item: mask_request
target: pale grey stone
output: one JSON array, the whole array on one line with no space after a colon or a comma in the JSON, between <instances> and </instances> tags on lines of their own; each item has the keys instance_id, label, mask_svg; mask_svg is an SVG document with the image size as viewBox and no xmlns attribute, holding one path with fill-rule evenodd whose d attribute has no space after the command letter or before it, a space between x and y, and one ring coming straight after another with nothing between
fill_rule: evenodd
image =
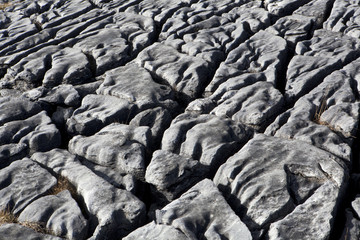
<instances>
[{"instance_id":1,"label":"pale grey stone","mask_svg":"<svg viewBox=\"0 0 360 240\"><path fill-rule=\"evenodd\" d=\"M97 90L97 94L108 95L117 97L121 99L124 99L137 106L139 110L144 110L150 108L154 108L159 106L173 110L177 108L178 103L174 101L175 95L169 86L159 84L155 82L147 70L135 64L128 64L128 65L111 70L106 72L104 81Z\"/></svg>"},{"instance_id":2,"label":"pale grey stone","mask_svg":"<svg viewBox=\"0 0 360 240\"><path fill-rule=\"evenodd\" d=\"M294 102L302 96L309 92L319 84L320 84L323 79L332 72L339 69L343 66L354 60L360 56L359 43L356 39L345 36L339 33L323 30L316 30L312 39L297 43L296 54L290 61L287 72L287 80L285 90L285 96L289 102Z\"/></svg>"},{"instance_id":3,"label":"pale grey stone","mask_svg":"<svg viewBox=\"0 0 360 240\"><path fill-rule=\"evenodd\" d=\"M291 14L292 12L301 6L311 1L312 0L265 0L264 3L266 9L272 14L276 15L280 17Z\"/></svg>"},{"instance_id":4,"label":"pale grey stone","mask_svg":"<svg viewBox=\"0 0 360 240\"><path fill-rule=\"evenodd\" d=\"M222 195L211 180L205 179L197 184L186 192L180 198L175 200L160 210L156 211L156 220L138 229L127 236L125 240L136 239L149 239L150 236L154 236L157 239L169 239L168 234L173 234L181 239L198 239L202 238L207 239L252 239L250 232L246 226L234 212L227 203ZM155 233L160 234L155 236Z\"/></svg>"},{"instance_id":5,"label":"pale grey stone","mask_svg":"<svg viewBox=\"0 0 360 240\"><path fill-rule=\"evenodd\" d=\"M0 125L2 125L7 122L19 120L23 120L32 116L42 111L41 107L39 104L32 102L25 98L7 96L9 97L0 97Z\"/></svg>"},{"instance_id":6,"label":"pale grey stone","mask_svg":"<svg viewBox=\"0 0 360 240\"><path fill-rule=\"evenodd\" d=\"M300 238L305 239L327 239L331 231L334 218L338 205L338 199L343 196L348 177L348 169L342 160L329 153L300 141L290 140L266 136L262 134L258 134L247 143L240 151L228 159L218 170L215 176L214 181L244 222L249 228L254 236L261 237L262 229L266 229L270 224L269 239L279 238L286 239ZM321 222L319 226L316 221Z\"/></svg>"},{"instance_id":7,"label":"pale grey stone","mask_svg":"<svg viewBox=\"0 0 360 240\"><path fill-rule=\"evenodd\" d=\"M191 99L199 97L208 81L209 72L211 71L208 67L208 63L200 58L187 56L187 55L179 53L178 51L171 47L161 43L155 43L141 52L140 52L135 62L137 63L154 74L176 91L185 94L185 99Z\"/></svg>"},{"instance_id":8,"label":"pale grey stone","mask_svg":"<svg viewBox=\"0 0 360 240\"><path fill-rule=\"evenodd\" d=\"M178 197L182 193L197 182L206 176L206 169L197 161L190 158L184 157L167 151L161 150L156 150L153 154L151 161L146 170L145 180L156 188L156 191L160 192L164 196L167 201L171 201ZM160 197L156 199L161 199Z\"/></svg>"},{"instance_id":9,"label":"pale grey stone","mask_svg":"<svg viewBox=\"0 0 360 240\"><path fill-rule=\"evenodd\" d=\"M82 214L80 209L68 190L65 190L55 195L51 195L40 198L28 205L21 213L18 218L19 223L24 222L44 223L46 228L50 230L60 237L65 237L70 240L81 240L86 238L87 234L87 221Z\"/></svg>"},{"instance_id":10,"label":"pale grey stone","mask_svg":"<svg viewBox=\"0 0 360 240\"><path fill-rule=\"evenodd\" d=\"M165 130L170 126L172 119L171 115L169 111L173 111L176 109L171 109L167 110L160 107L150 109L143 111L138 114L130 121L129 125L134 126L147 126L150 128L151 134L151 145L149 145L150 149L155 149L160 145L161 141L161 139Z\"/></svg>"},{"instance_id":11,"label":"pale grey stone","mask_svg":"<svg viewBox=\"0 0 360 240\"><path fill-rule=\"evenodd\" d=\"M354 215L351 210L347 209L346 210L346 221L342 236L341 235L341 239L359 239L360 237L360 222Z\"/></svg>"},{"instance_id":12,"label":"pale grey stone","mask_svg":"<svg viewBox=\"0 0 360 240\"><path fill-rule=\"evenodd\" d=\"M241 82L248 82L253 83L252 80L243 80L242 75L249 76L246 74L250 74L250 78L253 79L252 74L259 75L255 77L255 79L264 78L275 85L278 84L276 80L286 58L287 54L287 44L285 40L266 31L259 31L248 40L230 52L225 62L221 63L215 74L215 76L205 90L205 95L209 96L223 83L229 88L235 87L234 91L237 90L238 83L228 86L227 80L231 78L241 77Z\"/></svg>"},{"instance_id":13,"label":"pale grey stone","mask_svg":"<svg viewBox=\"0 0 360 240\"><path fill-rule=\"evenodd\" d=\"M132 113L133 105L126 100L111 96L88 94L82 101L80 108L76 109L73 114L71 118L67 120L67 127L68 131L72 134L91 135L95 133L105 126L115 122L126 122L130 120L130 116Z\"/></svg>"},{"instance_id":14,"label":"pale grey stone","mask_svg":"<svg viewBox=\"0 0 360 240\"><path fill-rule=\"evenodd\" d=\"M163 137L161 149L179 154L182 156L191 158L198 161L203 165L207 167L209 172L216 170L219 165L223 163L226 159L238 150L252 135L252 131L240 123L235 123L234 121L227 119L223 119L211 114L203 114L203 115L184 113L175 118L172 122L170 127L166 130Z\"/></svg>"},{"instance_id":15,"label":"pale grey stone","mask_svg":"<svg viewBox=\"0 0 360 240\"><path fill-rule=\"evenodd\" d=\"M224 118L228 117L236 122L240 122L261 131L276 118L277 115L283 111L284 107L284 100L282 95L278 90L274 88L272 84L267 82L258 82L254 84L237 90L227 91L217 103L217 106L210 113Z\"/></svg>"},{"instance_id":16,"label":"pale grey stone","mask_svg":"<svg viewBox=\"0 0 360 240\"><path fill-rule=\"evenodd\" d=\"M323 25L325 29L337 32L341 32L355 38L360 38L360 30L359 26L360 16L359 18L360 8L359 1L355 0L353 1L335 0L330 15L326 21Z\"/></svg>"},{"instance_id":17,"label":"pale grey stone","mask_svg":"<svg viewBox=\"0 0 360 240\"><path fill-rule=\"evenodd\" d=\"M5 210L8 209L14 214L18 214L29 204L33 201L42 196L56 184L56 178L51 175L48 171L41 167L35 162L25 157L24 159L16 161L11 164L7 167L0 170L0 208Z\"/></svg>"},{"instance_id":18,"label":"pale grey stone","mask_svg":"<svg viewBox=\"0 0 360 240\"><path fill-rule=\"evenodd\" d=\"M51 69L45 73L43 83L44 86L50 88L62 84L70 84L75 85L82 84L89 81L91 79L92 75L90 68L90 64L85 54L80 51L80 50L72 48L66 48L59 51L52 55Z\"/></svg>"},{"instance_id":19,"label":"pale grey stone","mask_svg":"<svg viewBox=\"0 0 360 240\"><path fill-rule=\"evenodd\" d=\"M86 137L78 135L72 138L69 143L69 151L90 161L101 166L117 168L121 172L131 174L139 178L143 178L145 174L145 155L146 149L149 145L150 136L150 132L149 128L144 126L140 127L135 127L123 124L118 124L114 123L101 129L99 132L92 136Z\"/></svg>"},{"instance_id":20,"label":"pale grey stone","mask_svg":"<svg viewBox=\"0 0 360 240\"><path fill-rule=\"evenodd\" d=\"M24 120L19 120L6 123L0 127L0 145L14 143L26 144L31 152L42 151L47 151L60 146L61 142L61 138L59 130L55 126L47 115L45 111L43 111L31 117Z\"/></svg>"},{"instance_id":21,"label":"pale grey stone","mask_svg":"<svg viewBox=\"0 0 360 240\"><path fill-rule=\"evenodd\" d=\"M317 27L322 27L323 23L326 19L327 15L331 10L334 0L313 0L300 7L292 13L295 14L310 17L315 19L315 23Z\"/></svg>"},{"instance_id":22,"label":"pale grey stone","mask_svg":"<svg viewBox=\"0 0 360 240\"><path fill-rule=\"evenodd\" d=\"M46 234L39 233L35 231L32 229L22 226L18 224L10 223L12 224L5 224L0 226L0 240L17 239L38 240L61 240L62 238Z\"/></svg>"},{"instance_id":23,"label":"pale grey stone","mask_svg":"<svg viewBox=\"0 0 360 240\"><path fill-rule=\"evenodd\" d=\"M95 228L91 239L98 240L106 238L106 236L111 236L115 238L119 238L123 237L136 228L144 224L145 216L145 205L130 192L116 188L83 165L71 154L65 150L55 149L49 152L43 153L36 153L32 155L32 159L51 169L56 173L68 179L75 187L78 193L82 198L87 210L90 215L89 224Z\"/></svg>"},{"instance_id":24,"label":"pale grey stone","mask_svg":"<svg viewBox=\"0 0 360 240\"><path fill-rule=\"evenodd\" d=\"M3 168L7 166L12 162L23 158L28 154L28 147L26 144L22 143L10 143L12 144L8 144L2 145L0 147L0 168Z\"/></svg>"},{"instance_id":25,"label":"pale grey stone","mask_svg":"<svg viewBox=\"0 0 360 240\"><path fill-rule=\"evenodd\" d=\"M38 99L38 100L47 102L54 105L63 105L73 107L77 107L80 105L81 101L80 96L73 86L69 84L63 84L53 88L42 97Z\"/></svg>"}]
</instances>

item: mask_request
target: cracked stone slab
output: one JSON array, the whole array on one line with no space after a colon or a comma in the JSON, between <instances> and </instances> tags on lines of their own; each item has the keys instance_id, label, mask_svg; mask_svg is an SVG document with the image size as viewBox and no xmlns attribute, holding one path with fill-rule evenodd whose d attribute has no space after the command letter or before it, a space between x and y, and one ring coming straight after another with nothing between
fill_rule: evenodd
<instances>
[{"instance_id":1,"label":"cracked stone slab","mask_svg":"<svg viewBox=\"0 0 360 240\"><path fill-rule=\"evenodd\" d=\"M24 144L29 148L30 152L43 151L48 151L61 145L61 137L59 131L48 116L45 111L43 111L31 117L24 120L19 120L6 123L0 127L0 145L15 143Z\"/></svg>"},{"instance_id":2,"label":"cracked stone slab","mask_svg":"<svg viewBox=\"0 0 360 240\"><path fill-rule=\"evenodd\" d=\"M46 228L57 234L60 237L65 237L70 240L78 240L85 239L87 235L87 221L82 214L80 209L75 200L71 196L70 192L67 189L57 194L46 196L36 200L27 206L21 213L18 218L19 223L24 222L44 223Z\"/></svg>"},{"instance_id":3,"label":"cracked stone slab","mask_svg":"<svg viewBox=\"0 0 360 240\"><path fill-rule=\"evenodd\" d=\"M69 143L69 151L72 153L82 157L100 166L116 168L121 172L131 174L141 179L145 174L145 157L146 149L150 144L150 130L147 126L136 127L123 124L118 124L114 123L101 129L99 132L92 136L87 137L78 135L72 138Z\"/></svg>"},{"instance_id":4,"label":"cracked stone slab","mask_svg":"<svg viewBox=\"0 0 360 240\"><path fill-rule=\"evenodd\" d=\"M77 107L79 106L81 102L81 98L79 94L73 86L69 84L63 84L53 88L40 98L38 98L39 101L43 101L54 105L60 105L64 106Z\"/></svg>"},{"instance_id":5,"label":"cracked stone slab","mask_svg":"<svg viewBox=\"0 0 360 240\"><path fill-rule=\"evenodd\" d=\"M163 137L161 149L178 154L185 157L189 157L200 162L203 165L209 168L209 171L214 171L226 158L230 156L248 140L252 135L252 131L241 123L235 123L234 121L227 119L223 119L213 115L207 114L198 115L200 114L185 113L176 117L172 122L170 126L165 132Z\"/></svg>"},{"instance_id":6,"label":"cracked stone slab","mask_svg":"<svg viewBox=\"0 0 360 240\"><path fill-rule=\"evenodd\" d=\"M320 29L322 30L316 30L312 39L297 43L296 54L290 61L287 72L287 80L285 90L285 95L288 102L294 102L317 86L330 73L341 68L355 59L360 56L359 43L356 39L346 36L342 34Z\"/></svg>"},{"instance_id":7,"label":"cracked stone slab","mask_svg":"<svg viewBox=\"0 0 360 240\"><path fill-rule=\"evenodd\" d=\"M356 38L360 37L360 27L359 23L360 19L359 15L360 13L360 6L359 1L354 0L356 1L335 0L330 15L326 21L323 25L324 28L332 31L345 33L347 35Z\"/></svg>"},{"instance_id":8,"label":"cracked stone slab","mask_svg":"<svg viewBox=\"0 0 360 240\"><path fill-rule=\"evenodd\" d=\"M42 111L40 104L33 102L32 102L25 98L21 97L13 97L9 96L7 97L0 97L0 125L2 125L7 122L19 120L23 120L32 116Z\"/></svg>"},{"instance_id":9,"label":"cracked stone slab","mask_svg":"<svg viewBox=\"0 0 360 240\"><path fill-rule=\"evenodd\" d=\"M252 84L259 79L263 79L276 85L277 84L276 80L280 70L282 67L287 55L287 44L285 40L266 31L259 31L248 40L233 50L229 53L225 62L221 63L215 74L215 76L205 90L205 95L209 96L213 94L220 95L229 89L237 90L241 86Z\"/></svg>"},{"instance_id":10,"label":"cracked stone slab","mask_svg":"<svg viewBox=\"0 0 360 240\"><path fill-rule=\"evenodd\" d=\"M80 163L74 156L65 150L54 149L45 153L36 153L32 155L32 159L51 169L56 173L68 179L74 185L77 190L77 194L81 196L84 202L87 211L90 215L89 224L95 228L91 239L97 240L103 239L107 236L111 236L119 238L123 237L144 223L145 217L145 204L129 192L117 188L98 176L89 169Z\"/></svg>"},{"instance_id":11,"label":"cracked stone slab","mask_svg":"<svg viewBox=\"0 0 360 240\"><path fill-rule=\"evenodd\" d=\"M206 176L206 168L201 165L199 161L194 160L190 158L181 156L167 151L162 150L158 150L153 153L151 161L146 170L145 181L151 184L155 187L156 191L160 193L160 196L155 199L161 199L165 198L169 202L175 199L182 193L197 182Z\"/></svg>"},{"instance_id":12,"label":"cracked stone slab","mask_svg":"<svg viewBox=\"0 0 360 240\"><path fill-rule=\"evenodd\" d=\"M0 240L14 239L18 239L39 240L61 240L62 238L46 234L39 233L32 229L22 226L18 224L10 223L6 224L4 224L0 226Z\"/></svg>"},{"instance_id":13,"label":"cracked stone slab","mask_svg":"<svg viewBox=\"0 0 360 240\"><path fill-rule=\"evenodd\" d=\"M131 63L125 66L116 68L106 72L105 79L96 92L98 94L114 96L128 101L136 105L139 110L143 110L160 106L172 110L176 109L179 106L175 100L175 94L169 86L159 84L154 81L149 72L145 69L140 67L136 64Z\"/></svg>"},{"instance_id":14,"label":"cracked stone slab","mask_svg":"<svg viewBox=\"0 0 360 240\"><path fill-rule=\"evenodd\" d=\"M359 89L358 85L360 80L358 72L360 64L360 60L355 60L340 70L334 72L325 78L323 82L315 88L309 93L299 99L294 106L286 112L278 116L276 120L266 129L265 134L289 139L293 138L304 141L326 150L350 162L351 156L351 149L358 126L359 122Z\"/></svg>"},{"instance_id":15,"label":"cracked stone slab","mask_svg":"<svg viewBox=\"0 0 360 240\"><path fill-rule=\"evenodd\" d=\"M72 134L77 134L89 136L95 133L105 126L115 122L126 122L130 120L130 116L132 113L134 105L130 103L126 100L111 96L90 94L83 99L80 107L75 110L71 118L67 120L67 130Z\"/></svg>"},{"instance_id":16,"label":"cracked stone slab","mask_svg":"<svg viewBox=\"0 0 360 240\"><path fill-rule=\"evenodd\" d=\"M312 0L265 0L264 3L266 9L272 14L277 16L282 17L286 15L290 15L293 11L305 4L309 3Z\"/></svg>"},{"instance_id":17,"label":"cracked stone slab","mask_svg":"<svg viewBox=\"0 0 360 240\"><path fill-rule=\"evenodd\" d=\"M263 229L270 225L270 230L268 234L269 239L290 239L299 237L309 239L328 239L338 205L338 201L343 195L348 176L348 169L342 160L331 154L301 141L289 140L258 134L247 143L240 151L228 159L219 169L214 178L214 182L223 193L228 200L233 209L237 209L237 213L252 232L253 236L260 237ZM321 222L320 228L317 221Z\"/></svg>"},{"instance_id":18,"label":"cracked stone slab","mask_svg":"<svg viewBox=\"0 0 360 240\"><path fill-rule=\"evenodd\" d=\"M45 73L43 83L44 86L50 88L62 84L69 84L76 85L85 83L89 81L92 77L92 73L90 69L90 64L85 54L78 49L70 48L66 48L59 51L52 55L51 69Z\"/></svg>"},{"instance_id":19,"label":"cracked stone slab","mask_svg":"<svg viewBox=\"0 0 360 240\"><path fill-rule=\"evenodd\" d=\"M25 157L24 159L16 161L11 164L7 167L0 170L0 205L1 209L9 209L14 214L18 214L28 205L33 201L42 196L56 184L56 178L51 175L50 173L35 162Z\"/></svg>"},{"instance_id":20,"label":"cracked stone slab","mask_svg":"<svg viewBox=\"0 0 360 240\"><path fill-rule=\"evenodd\" d=\"M190 189L179 198L175 200L160 210L156 210L156 220L138 229L130 234L124 239L128 240L135 239L149 239L156 236L156 239L170 239L169 233L172 237L176 236L176 239L198 239L202 238L211 239L219 239L223 238L230 239L252 239L250 232L245 225L229 206L222 195L211 180L205 179Z\"/></svg>"},{"instance_id":21,"label":"cracked stone slab","mask_svg":"<svg viewBox=\"0 0 360 240\"><path fill-rule=\"evenodd\" d=\"M42 85L44 74L50 69L51 65L51 56L61 49L57 46L49 46L40 50L25 57L19 62L12 67L8 68L7 73L1 81L0 86L3 87L9 87L20 90L25 91Z\"/></svg>"},{"instance_id":22,"label":"cracked stone slab","mask_svg":"<svg viewBox=\"0 0 360 240\"><path fill-rule=\"evenodd\" d=\"M310 17L315 19L315 23L317 27L322 27L328 13L331 9L333 1L335 0L312 0L306 4L298 8L298 9L293 12L293 14Z\"/></svg>"},{"instance_id":23,"label":"cracked stone slab","mask_svg":"<svg viewBox=\"0 0 360 240\"><path fill-rule=\"evenodd\" d=\"M277 115L283 111L284 107L284 100L282 95L278 90L274 88L272 84L268 82L258 82L254 84L240 89L240 90L229 91L217 102L217 106L209 113L221 117L226 118L226 117L230 118L236 122L240 122L249 126L257 130L262 130L275 119Z\"/></svg>"},{"instance_id":24,"label":"cracked stone slab","mask_svg":"<svg viewBox=\"0 0 360 240\"><path fill-rule=\"evenodd\" d=\"M180 53L174 48L161 43L155 43L138 54L135 62L155 75L177 92L183 93L187 99L192 99L200 96L204 88L208 81L208 77L211 71L207 62L200 58L188 56L188 55Z\"/></svg>"}]
</instances>

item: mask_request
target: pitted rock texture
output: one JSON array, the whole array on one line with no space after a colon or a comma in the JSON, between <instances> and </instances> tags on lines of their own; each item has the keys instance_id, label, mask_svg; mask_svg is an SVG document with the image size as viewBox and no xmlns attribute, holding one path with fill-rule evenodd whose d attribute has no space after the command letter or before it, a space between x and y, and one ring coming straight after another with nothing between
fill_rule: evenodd
<instances>
[{"instance_id":1,"label":"pitted rock texture","mask_svg":"<svg viewBox=\"0 0 360 240\"><path fill-rule=\"evenodd\" d=\"M70 239L74 240L151 239L357 239L360 235L360 134L359 130L360 106L360 2L355 0L60 0L0 0L0 239Z\"/></svg>"}]
</instances>

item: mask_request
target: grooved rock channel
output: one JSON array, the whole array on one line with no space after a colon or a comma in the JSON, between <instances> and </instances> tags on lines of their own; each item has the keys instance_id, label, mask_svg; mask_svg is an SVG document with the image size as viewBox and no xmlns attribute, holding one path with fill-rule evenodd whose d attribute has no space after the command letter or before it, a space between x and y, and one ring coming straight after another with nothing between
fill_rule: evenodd
<instances>
[{"instance_id":1,"label":"grooved rock channel","mask_svg":"<svg viewBox=\"0 0 360 240\"><path fill-rule=\"evenodd\" d=\"M360 107L360 1L356 0L41 0L0 0L0 240L49 239L90 240L187 239L271 240L280 239L304 239L309 240L360 239L360 133L359 129Z\"/></svg>"}]
</instances>

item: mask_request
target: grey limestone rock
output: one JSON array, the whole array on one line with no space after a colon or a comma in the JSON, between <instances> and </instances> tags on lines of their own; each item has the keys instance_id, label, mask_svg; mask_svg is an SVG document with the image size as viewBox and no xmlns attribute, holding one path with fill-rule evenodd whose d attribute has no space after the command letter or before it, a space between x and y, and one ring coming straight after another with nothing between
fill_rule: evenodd
<instances>
[{"instance_id":1,"label":"grey limestone rock","mask_svg":"<svg viewBox=\"0 0 360 240\"><path fill-rule=\"evenodd\" d=\"M46 234L39 233L32 229L22 226L21 225L12 223L13 224L5 224L0 226L0 240L17 239L38 240L61 240L62 238Z\"/></svg>"},{"instance_id":2,"label":"grey limestone rock","mask_svg":"<svg viewBox=\"0 0 360 240\"><path fill-rule=\"evenodd\" d=\"M347 209L346 210L346 221L343 233L341 237L341 239L358 239L360 236L360 220L354 216L354 214L351 210Z\"/></svg>"},{"instance_id":3,"label":"grey limestone rock","mask_svg":"<svg viewBox=\"0 0 360 240\"><path fill-rule=\"evenodd\" d=\"M360 5L359 1L355 0L353 1L335 0L330 15L326 21L323 25L324 28L332 31L344 33L355 38L360 38L359 24L360 16L359 18L360 9Z\"/></svg>"},{"instance_id":4,"label":"grey limestone rock","mask_svg":"<svg viewBox=\"0 0 360 240\"><path fill-rule=\"evenodd\" d=\"M287 44L285 40L266 31L259 31L248 40L230 52L225 62L221 63L215 74L215 76L205 90L205 95L209 96L219 88L222 89L238 89L239 85L244 86L244 83L248 85L253 83L259 79L263 79L276 85L277 83L276 79L280 70L283 66L283 62L286 60L287 52ZM218 90L223 93L225 90ZM228 82L229 79L233 81Z\"/></svg>"},{"instance_id":5,"label":"grey limestone rock","mask_svg":"<svg viewBox=\"0 0 360 240\"><path fill-rule=\"evenodd\" d=\"M88 82L92 77L92 73L90 69L90 64L85 54L79 50L72 48L65 48L57 52L52 55L51 69L45 73L43 83L44 86L50 88L62 84L70 84L75 85L84 83Z\"/></svg>"},{"instance_id":6,"label":"grey limestone rock","mask_svg":"<svg viewBox=\"0 0 360 240\"><path fill-rule=\"evenodd\" d=\"M339 69L360 56L359 43L356 39L341 35L343 34L324 30L316 30L312 39L297 43L296 54L290 61L287 72L287 80L285 90L285 95L288 102L293 102L310 91L319 84L320 84L323 79L332 72Z\"/></svg>"},{"instance_id":7,"label":"grey limestone rock","mask_svg":"<svg viewBox=\"0 0 360 240\"><path fill-rule=\"evenodd\" d=\"M282 139L258 134L251 140L237 153L228 159L219 169L214 178L214 182L223 193L229 202L252 232L254 237L260 237L263 229L271 225L268 235L269 239L328 239L338 204L338 200L343 196L348 176L348 169L342 160L329 153L300 141Z\"/></svg>"},{"instance_id":8,"label":"grey limestone rock","mask_svg":"<svg viewBox=\"0 0 360 240\"><path fill-rule=\"evenodd\" d=\"M3 168L7 166L12 162L23 158L28 154L28 147L26 144L22 143L10 143L12 144L8 144L2 145L0 147L0 168Z\"/></svg>"},{"instance_id":9,"label":"grey limestone rock","mask_svg":"<svg viewBox=\"0 0 360 240\"><path fill-rule=\"evenodd\" d=\"M80 209L75 200L71 196L70 192L67 189L55 195L51 195L40 198L28 205L21 213L18 218L18 222L29 222L44 223L46 228L50 230L60 237L65 237L70 240L81 240L86 238L87 234L87 221L82 214Z\"/></svg>"},{"instance_id":10,"label":"grey limestone rock","mask_svg":"<svg viewBox=\"0 0 360 240\"><path fill-rule=\"evenodd\" d=\"M136 105L139 110L143 110L160 106L172 110L176 109L178 104L174 101L175 95L169 86L159 84L154 81L147 70L135 64L128 64L128 65L111 70L106 72L104 81L100 86L97 91L98 94L114 96L128 101Z\"/></svg>"},{"instance_id":11,"label":"grey limestone rock","mask_svg":"<svg viewBox=\"0 0 360 240\"><path fill-rule=\"evenodd\" d=\"M185 157L191 158L198 161L203 165L207 167L209 172L216 170L219 165L223 163L226 159L239 149L252 135L252 131L240 123L235 123L234 121L227 119L223 119L211 114L200 114L184 113L175 118L172 122L170 127L166 130L163 137L161 149L175 153Z\"/></svg>"},{"instance_id":12,"label":"grey limestone rock","mask_svg":"<svg viewBox=\"0 0 360 240\"><path fill-rule=\"evenodd\" d=\"M78 93L72 85L68 84L63 84L53 88L49 91L42 97L37 100L48 102L46 103L49 103L55 105L77 107L80 105L81 101L80 95Z\"/></svg>"},{"instance_id":13,"label":"grey limestone rock","mask_svg":"<svg viewBox=\"0 0 360 240\"><path fill-rule=\"evenodd\" d=\"M67 127L68 131L72 134L91 135L95 133L105 126L115 122L125 122L129 121L133 110L133 105L126 100L111 96L90 94L83 99L80 107L75 110L71 118L67 120Z\"/></svg>"},{"instance_id":14,"label":"grey limestone rock","mask_svg":"<svg viewBox=\"0 0 360 240\"><path fill-rule=\"evenodd\" d=\"M323 82L315 88L309 93L299 99L291 109L277 117L277 119L266 129L265 133L269 135L274 135L279 137L299 139L331 152L336 155L348 161L351 159L351 148L358 124L359 112L359 95L358 83L360 80L358 72L360 64L359 60L355 60L340 70L334 72L325 78Z\"/></svg>"},{"instance_id":15,"label":"grey limestone rock","mask_svg":"<svg viewBox=\"0 0 360 240\"><path fill-rule=\"evenodd\" d=\"M32 102L25 98L21 97L14 97L9 96L5 97L0 97L0 125L2 125L7 122L19 120L23 120L32 116L38 113L43 110L42 109L41 107L38 103Z\"/></svg>"},{"instance_id":16,"label":"grey limestone rock","mask_svg":"<svg viewBox=\"0 0 360 240\"><path fill-rule=\"evenodd\" d=\"M53 54L61 49L57 46L48 46L40 50L25 57L20 61L16 64L8 69L7 73L1 81L1 87L9 87L25 91L42 85L43 78L46 72L50 69L51 65L51 58Z\"/></svg>"},{"instance_id":17,"label":"grey limestone rock","mask_svg":"<svg viewBox=\"0 0 360 240\"><path fill-rule=\"evenodd\" d=\"M30 150L30 152L43 151L48 151L52 149L60 146L61 142L61 138L59 130L55 126L47 115L45 111L43 111L31 117L24 120L19 120L6 123L0 127L0 145L15 143L26 144Z\"/></svg>"},{"instance_id":18,"label":"grey limestone rock","mask_svg":"<svg viewBox=\"0 0 360 240\"><path fill-rule=\"evenodd\" d=\"M284 38L289 44L294 49L297 43L297 42L309 39L314 29L315 20L314 18L301 15L294 14L292 15L283 17L276 21L277 22L265 30L269 31L275 35L278 35Z\"/></svg>"},{"instance_id":19,"label":"grey limestone rock","mask_svg":"<svg viewBox=\"0 0 360 240\"><path fill-rule=\"evenodd\" d=\"M99 132L92 136L86 137L79 135L72 138L69 143L69 151L72 153L82 157L96 164L107 167L112 167L117 169L121 172L131 174L139 178L143 178L145 174L145 159L146 147L148 147L150 143L150 132L149 128L144 126L136 127L123 124L118 124L114 123L101 129Z\"/></svg>"},{"instance_id":20,"label":"grey limestone rock","mask_svg":"<svg viewBox=\"0 0 360 240\"><path fill-rule=\"evenodd\" d=\"M42 196L56 184L56 178L51 175L50 173L35 162L25 157L24 159L16 161L11 164L7 167L0 170L0 208L4 210L9 209L14 214L18 214L28 205L33 201Z\"/></svg>"},{"instance_id":21,"label":"grey limestone rock","mask_svg":"<svg viewBox=\"0 0 360 240\"><path fill-rule=\"evenodd\" d=\"M159 146L161 142L162 137L165 130L170 126L172 119L171 115L169 111L173 111L176 109L169 109L169 110L161 108L162 107L156 107L158 108L148 109L137 114L130 122L129 125L134 126L147 126L150 128L151 134L151 139L152 144L149 146L151 149Z\"/></svg>"},{"instance_id":22,"label":"grey limestone rock","mask_svg":"<svg viewBox=\"0 0 360 240\"><path fill-rule=\"evenodd\" d=\"M185 157L166 151L162 150L158 150L153 153L151 161L146 170L145 181L153 185L159 193L163 195L168 202L173 200L190 187L203 178L206 174L206 169L197 161L190 158Z\"/></svg>"},{"instance_id":23,"label":"grey limestone rock","mask_svg":"<svg viewBox=\"0 0 360 240\"><path fill-rule=\"evenodd\" d=\"M261 131L276 118L277 115L283 111L284 107L284 100L282 95L278 90L274 88L272 84L268 82L258 82L254 84L237 90L227 91L217 103L217 106L209 113L219 116L219 117L230 118L236 122L240 122Z\"/></svg>"},{"instance_id":24,"label":"grey limestone rock","mask_svg":"<svg viewBox=\"0 0 360 240\"><path fill-rule=\"evenodd\" d=\"M266 9L272 14L282 17L290 14L295 10L301 6L310 2L312 0L265 0L264 3Z\"/></svg>"},{"instance_id":25,"label":"grey limestone rock","mask_svg":"<svg viewBox=\"0 0 360 240\"><path fill-rule=\"evenodd\" d=\"M154 239L170 239L168 234L172 234L180 239L219 239L223 238L230 239L252 239L250 232L245 225L229 206L222 195L211 180L205 179L190 189L179 198L175 200L160 210L156 211L156 220L138 229L127 236L125 240L136 239L149 239L150 236L154 236Z\"/></svg>"},{"instance_id":26,"label":"grey limestone rock","mask_svg":"<svg viewBox=\"0 0 360 240\"><path fill-rule=\"evenodd\" d=\"M332 7L334 0L313 0L300 7L292 13L294 14L314 18L314 22L317 27L322 27L323 23L326 19L327 15L330 11Z\"/></svg>"},{"instance_id":27,"label":"grey limestone rock","mask_svg":"<svg viewBox=\"0 0 360 240\"><path fill-rule=\"evenodd\" d=\"M204 88L208 81L208 77L211 71L209 68L208 63L202 59L197 57L192 57L180 53L174 48L161 43L155 43L140 53L135 61L141 66L148 70L159 78L176 91L185 94L187 99L192 99L200 96Z\"/></svg>"},{"instance_id":28,"label":"grey limestone rock","mask_svg":"<svg viewBox=\"0 0 360 240\"><path fill-rule=\"evenodd\" d=\"M107 236L111 236L115 238L119 238L123 237L133 230L142 225L145 219L145 205L130 192L116 188L112 185L94 173L88 168L80 163L74 156L65 150L54 149L45 153L36 153L32 155L32 159L51 169L56 173L68 179L74 185L77 190L77 194L81 196L84 202L87 211L90 215L89 224L94 231L91 239L103 239Z\"/></svg>"}]
</instances>

